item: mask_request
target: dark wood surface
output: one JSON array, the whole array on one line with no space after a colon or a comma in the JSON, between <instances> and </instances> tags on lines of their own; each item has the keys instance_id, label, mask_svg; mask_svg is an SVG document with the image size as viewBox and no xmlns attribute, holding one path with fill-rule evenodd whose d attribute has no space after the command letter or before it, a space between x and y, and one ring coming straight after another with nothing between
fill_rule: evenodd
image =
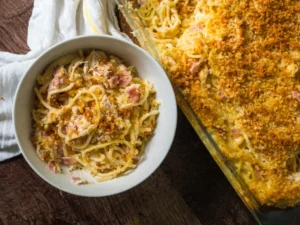
<instances>
[{"instance_id":1,"label":"dark wood surface","mask_svg":"<svg viewBox=\"0 0 300 225\"><path fill-rule=\"evenodd\" d=\"M124 193L104 198L89 198L76 196L59 191L42 180L39 176L35 174L25 161L22 156L0 163L0 224L16 225L23 224L57 224L61 225L68 224L94 224L141 225L145 224L162 225L250 225L257 224L250 214L195 133L183 114L179 110L178 126L174 142L170 151L164 162L153 175L140 185ZM33 4L32 0L0 0L0 51L8 51L19 54L25 53L29 50L26 44L28 23L32 10Z\"/></svg>"}]
</instances>

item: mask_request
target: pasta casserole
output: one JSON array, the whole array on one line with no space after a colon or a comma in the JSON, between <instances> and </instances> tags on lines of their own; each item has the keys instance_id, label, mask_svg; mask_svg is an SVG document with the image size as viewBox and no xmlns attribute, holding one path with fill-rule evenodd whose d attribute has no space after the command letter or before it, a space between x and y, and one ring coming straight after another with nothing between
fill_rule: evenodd
<instances>
[{"instance_id":1,"label":"pasta casserole","mask_svg":"<svg viewBox=\"0 0 300 225\"><path fill-rule=\"evenodd\" d=\"M37 97L32 113L33 119L33 130L31 138L40 159L47 162L48 168L56 173L62 172L61 165L68 165L70 170L87 169L95 178L97 182L111 179L123 174L136 167L142 156L145 145L153 133L156 125L156 118L158 114L159 103L155 97L155 89L151 83L138 77L134 67L127 66L118 58L100 51L93 50L66 55L51 63L42 74L37 77L37 82L34 90ZM72 177L74 183L79 184L88 182L80 177Z\"/></svg>"},{"instance_id":2,"label":"pasta casserole","mask_svg":"<svg viewBox=\"0 0 300 225\"><path fill-rule=\"evenodd\" d=\"M280 206L293 205L300 201L300 77L299 69L300 63L300 2L296 0L140 0L130 4L140 17L155 45L162 63L175 85L179 87L188 102L200 120L215 140L224 156L232 162L236 171L259 202L264 205L273 205Z\"/></svg>"}]
</instances>

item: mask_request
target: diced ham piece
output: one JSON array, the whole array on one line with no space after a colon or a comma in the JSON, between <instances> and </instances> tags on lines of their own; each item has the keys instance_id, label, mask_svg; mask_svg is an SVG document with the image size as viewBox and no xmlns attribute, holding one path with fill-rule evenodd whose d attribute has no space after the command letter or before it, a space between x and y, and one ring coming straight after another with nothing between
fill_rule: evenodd
<instances>
[{"instance_id":1,"label":"diced ham piece","mask_svg":"<svg viewBox=\"0 0 300 225\"><path fill-rule=\"evenodd\" d=\"M239 130L237 129L232 129L232 133L236 138L237 136L237 138L241 136L241 134Z\"/></svg>"},{"instance_id":2,"label":"diced ham piece","mask_svg":"<svg viewBox=\"0 0 300 225\"><path fill-rule=\"evenodd\" d=\"M86 184L88 183L86 179L83 179L79 177L73 177L71 178L73 183L77 185Z\"/></svg>"},{"instance_id":3,"label":"diced ham piece","mask_svg":"<svg viewBox=\"0 0 300 225\"><path fill-rule=\"evenodd\" d=\"M139 161L140 157L136 156L135 154L132 158L134 163L137 163Z\"/></svg>"},{"instance_id":4,"label":"diced ham piece","mask_svg":"<svg viewBox=\"0 0 300 225\"><path fill-rule=\"evenodd\" d=\"M48 91L50 91L60 88L60 86L64 84L65 82L63 78L63 75L64 71L62 67L58 67L55 71L53 75L53 78L50 83L48 89Z\"/></svg>"},{"instance_id":5,"label":"diced ham piece","mask_svg":"<svg viewBox=\"0 0 300 225\"><path fill-rule=\"evenodd\" d=\"M112 76L108 81L111 88L112 86L112 88L117 86L118 85L120 81L118 76Z\"/></svg>"},{"instance_id":6,"label":"diced ham piece","mask_svg":"<svg viewBox=\"0 0 300 225\"><path fill-rule=\"evenodd\" d=\"M195 25L189 28L191 29L189 30L194 31L198 31L202 29L203 28L199 25Z\"/></svg>"},{"instance_id":7,"label":"diced ham piece","mask_svg":"<svg viewBox=\"0 0 300 225\"><path fill-rule=\"evenodd\" d=\"M120 85L121 87L125 87L128 86L128 85L132 79L132 76L130 75L128 76L121 76L120 79Z\"/></svg>"},{"instance_id":8,"label":"diced ham piece","mask_svg":"<svg viewBox=\"0 0 300 225\"><path fill-rule=\"evenodd\" d=\"M300 93L297 91L292 91L292 95L294 99L295 97L300 103Z\"/></svg>"},{"instance_id":9,"label":"diced ham piece","mask_svg":"<svg viewBox=\"0 0 300 225\"><path fill-rule=\"evenodd\" d=\"M51 81L48 88L48 91L51 91L59 88L60 82L60 78L58 77L54 77Z\"/></svg>"},{"instance_id":10,"label":"diced ham piece","mask_svg":"<svg viewBox=\"0 0 300 225\"><path fill-rule=\"evenodd\" d=\"M63 157L61 158L62 164L66 165L70 165L69 166L74 164L77 162L70 157Z\"/></svg>"},{"instance_id":11,"label":"diced ham piece","mask_svg":"<svg viewBox=\"0 0 300 225\"><path fill-rule=\"evenodd\" d=\"M54 162L55 161L49 161L47 165L48 169L54 173L58 172L57 171L56 166Z\"/></svg>"},{"instance_id":12,"label":"diced ham piece","mask_svg":"<svg viewBox=\"0 0 300 225\"><path fill-rule=\"evenodd\" d=\"M127 91L129 99L134 103L138 102L140 99L141 94L137 88L136 85L132 85L128 87Z\"/></svg>"},{"instance_id":13,"label":"diced ham piece","mask_svg":"<svg viewBox=\"0 0 300 225\"><path fill-rule=\"evenodd\" d=\"M200 70L200 68L201 62L194 62L191 67L190 72L193 74L195 74L199 72Z\"/></svg>"},{"instance_id":14,"label":"diced ham piece","mask_svg":"<svg viewBox=\"0 0 300 225\"><path fill-rule=\"evenodd\" d=\"M72 177L72 181L75 181L73 182L77 181L81 181L81 178L79 177Z\"/></svg>"},{"instance_id":15,"label":"diced ham piece","mask_svg":"<svg viewBox=\"0 0 300 225\"><path fill-rule=\"evenodd\" d=\"M114 88L115 87L118 85L122 86L120 87L124 87L128 86L128 85L132 79L132 76L131 76L129 71L120 71L122 72L118 75L120 76L113 76L108 80L110 87Z\"/></svg>"},{"instance_id":16,"label":"diced ham piece","mask_svg":"<svg viewBox=\"0 0 300 225\"><path fill-rule=\"evenodd\" d=\"M129 84L132 79L131 73L126 66L122 65L119 67L120 69L118 73L119 75L119 83L121 87L125 87Z\"/></svg>"}]
</instances>

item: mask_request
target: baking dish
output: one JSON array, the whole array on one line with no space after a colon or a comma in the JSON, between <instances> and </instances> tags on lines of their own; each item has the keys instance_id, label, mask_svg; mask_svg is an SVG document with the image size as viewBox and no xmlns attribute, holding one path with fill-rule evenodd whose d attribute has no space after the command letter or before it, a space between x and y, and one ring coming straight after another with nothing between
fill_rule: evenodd
<instances>
[{"instance_id":1,"label":"baking dish","mask_svg":"<svg viewBox=\"0 0 300 225\"><path fill-rule=\"evenodd\" d=\"M197 117L190 106L185 99L180 89L173 83L174 88L178 105L184 113L206 147L225 175L240 197L259 224L298 224L300 220L300 216L296 216L300 211L300 207L298 206L292 208L282 209L262 206L250 191L239 175L235 170L232 162L225 158L218 146L210 134ZM127 22L133 31L133 35L138 39L140 46L147 50L153 57L160 61L154 45L141 20L136 12L129 7L126 0L116 0L120 10L124 16Z\"/></svg>"}]
</instances>

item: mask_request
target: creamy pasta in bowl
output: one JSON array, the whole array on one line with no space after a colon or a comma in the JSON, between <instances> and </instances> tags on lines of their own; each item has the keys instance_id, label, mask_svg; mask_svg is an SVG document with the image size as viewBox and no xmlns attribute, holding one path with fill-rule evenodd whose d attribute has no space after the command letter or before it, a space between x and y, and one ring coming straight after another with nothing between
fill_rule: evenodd
<instances>
[{"instance_id":1,"label":"creamy pasta in bowl","mask_svg":"<svg viewBox=\"0 0 300 225\"><path fill-rule=\"evenodd\" d=\"M142 156L144 147L148 139L153 133L156 126L156 118L158 114L159 103L155 98L155 89L151 83L138 77L133 67L126 67L119 58L112 55L108 55L101 51L92 50L88 52L86 57L82 51L61 57L50 64L43 74L37 77L37 83L35 89L37 100L32 111L33 119L33 125L32 142L40 159L47 162L48 168L55 173L62 172L61 165L69 165L71 171L75 170L86 169L99 181L109 180L135 167ZM88 181L79 177L71 177L76 184L84 184Z\"/></svg>"},{"instance_id":2,"label":"creamy pasta in bowl","mask_svg":"<svg viewBox=\"0 0 300 225\"><path fill-rule=\"evenodd\" d=\"M107 36L84 36L58 44L40 56L28 70L19 84L15 98L13 115L16 134L19 146L25 158L31 167L45 180L57 188L70 193L86 196L105 196L121 192L133 187L148 177L160 164L166 155L172 143L176 127L177 118L175 97L169 81L161 66L143 50L133 44Z\"/></svg>"}]
</instances>

